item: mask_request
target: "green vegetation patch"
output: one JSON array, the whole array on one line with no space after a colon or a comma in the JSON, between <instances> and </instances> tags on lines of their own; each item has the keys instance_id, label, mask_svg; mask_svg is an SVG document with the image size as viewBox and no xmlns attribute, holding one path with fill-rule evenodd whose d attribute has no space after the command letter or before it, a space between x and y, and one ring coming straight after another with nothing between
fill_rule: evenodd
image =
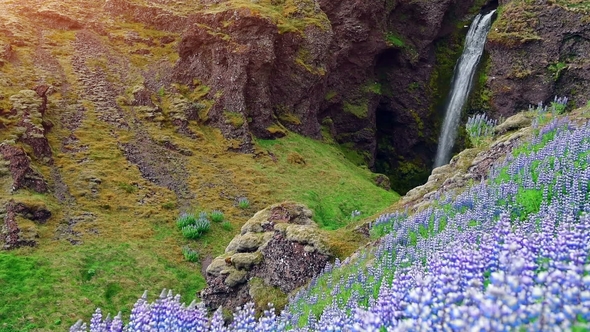
<instances>
[{"instance_id":1,"label":"green vegetation patch","mask_svg":"<svg viewBox=\"0 0 590 332\"><path fill-rule=\"evenodd\" d=\"M534 5L532 1L522 0L515 0L507 3L498 8L498 17L494 23L488 37L489 42L499 43L508 47L516 47L528 42L542 40L535 30L539 22L538 13L543 9L539 7L544 5Z\"/></svg>"},{"instance_id":2,"label":"green vegetation patch","mask_svg":"<svg viewBox=\"0 0 590 332\"><path fill-rule=\"evenodd\" d=\"M79 318L89 319L97 306L109 312L121 311L125 314L129 314L133 304L145 289L152 291L151 298L155 298L157 291L167 287L173 289L189 301L195 297L195 293L204 286L204 280L188 266L171 261L160 254L157 246L147 245L140 246L124 243L103 243L98 242L75 247L68 244L59 244L44 252L25 249L4 253L0 252L0 298L4 304L0 308L0 331L64 330L55 324L71 325Z\"/></svg>"},{"instance_id":3,"label":"green vegetation patch","mask_svg":"<svg viewBox=\"0 0 590 332\"><path fill-rule=\"evenodd\" d=\"M399 48L403 48L406 45L401 36L398 35L392 32L387 32L385 36L386 43L390 46L394 46Z\"/></svg>"},{"instance_id":4,"label":"green vegetation patch","mask_svg":"<svg viewBox=\"0 0 590 332\"><path fill-rule=\"evenodd\" d=\"M369 216L389 206L399 199L399 195L394 192L386 191L373 183L373 174L365 168L358 167L345 157L338 146L324 143L289 132L286 137L275 140L257 140L258 145L272 155L276 156L276 163L259 165L261 171L266 173L274 188L272 195L277 198L296 201L308 205L314 212L314 220L326 229L337 229L351 222L353 218L352 213L356 210L360 211L363 216ZM288 162L288 155L294 152L298 153L305 160L305 164L294 167Z\"/></svg>"},{"instance_id":5,"label":"green vegetation patch","mask_svg":"<svg viewBox=\"0 0 590 332\"><path fill-rule=\"evenodd\" d=\"M344 102L343 107L344 111L351 114L355 115L357 118L362 119L367 118L368 114L368 103L364 102L360 104L353 104L346 102Z\"/></svg>"}]
</instances>

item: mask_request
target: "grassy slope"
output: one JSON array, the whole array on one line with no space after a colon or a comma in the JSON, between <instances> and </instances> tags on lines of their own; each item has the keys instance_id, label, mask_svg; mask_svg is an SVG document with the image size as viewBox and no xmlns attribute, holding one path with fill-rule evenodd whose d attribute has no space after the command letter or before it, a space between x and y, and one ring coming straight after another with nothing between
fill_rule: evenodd
<instances>
[{"instance_id":1,"label":"grassy slope","mask_svg":"<svg viewBox=\"0 0 590 332\"><path fill-rule=\"evenodd\" d=\"M216 209L223 211L232 229L214 223L211 231L198 241L189 241L182 238L174 223L180 211L180 204L172 191L144 179L136 166L128 163L119 146L137 138L138 131L119 129L99 120L98 104L86 97L82 84L72 63L77 32L46 28L37 31L38 24L21 10L27 1L0 0L0 17L14 33L13 37L0 33L0 43L12 44L18 60L0 66L0 119L9 128L0 130L0 141L16 137L15 120L6 113L12 105L7 97L21 90L45 82L58 88L50 97L46 119L55 124L47 138L53 150L55 167L35 162L34 166L54 186L53 172L58 169L73 198L73 203L61 203L52 195L40 195L21 190L11 196L6 190L10 185L10 178L0 176L0 204L11 198L32 205L46 205L54 215L44 226L19 219L21 226L27 224L41 235L38 247L0 253L0 331L62 330L80 318L88 319L97 305L109 312L128 312L140 294L147 288L152 299L163 288L172 288L189 302L204 285L200 264L185 262L180 249L188 244L204 257L220 254L242 224L259 209L282 200L295 200L311 205L325 229L339 229L330 233L335 251L342 257L357 248L361 241L348 224L352 210L361 210L362 217L376 213L396 201L399 195L374 186L371 172L354 165L345 158L338 147L292 134L278 141L259 141L256 155L235 154L227 150L234 142L224 140L218 131L191 122L190 127L199 138L194 139L178 134L171 122L171 98L184 92L167 85L165 95L160 97L164 114L155 121L145 121L137 111L120 103L127 119L140 118L140 129L156 142L167 141L194 155L190 157L173 154L171 164L182 163L189 174L185 181L196 197L190 201L192 209L209 211ZM126 99L133 87L144 82L141 73L161 61L172 63L176 60L175 43L159 44L159 38L169 36L179 40L178 34L159 31L119 18L105 18L100 5L88 1L49 2L35 8L57 10L69 17L82 17L92 11L94 20L104 20L109 35L98 38L116 58L130 65L123 76L120 70L107 65L105 56L99 54L85 62L94 71L104 71L110 83L127 91ZM323 25L325 17L309 15L304 21L292 13L293 1L270 7L270 0L257 3L235 1L222 6L248 7L276 21L281 31L303 28L307 24ZM95 216L72 227L82 244L74 246L59 237L64 235L56 230L69 220L85 213ZM71 132L66 126L76 110L68 106L77 102L86 108L80 126ZM63 138L73 134L86 149L72 153L62 150ZM152 47L142 42L125 43L123 39L128 31L135 31L141 39L153 41L157 46ZM188 94L189 100L209 105L202 89ZM237 197L248 197L252 206L245 210L236 207ZM95 195L90 188L90 178L99 178L101 182ZM48 53L55 62L40 61L37 55ZM137 55L129 52L149 48L150 55ZM193 7L183 9L215 11L216 7L202 8ZM159 1L160 6L180 11L180 7L166 7L166 1Z\"/></svg>"},{"instance_id":2,"label":"grassy slope","mask_svg":"<svg viewBox=\"0 0 590 332\"><path fill-rule=\"evenodd\" d=\"M356 259L319 277L315 285L304 291L305 297L289 304L301 314L299 321L300 328L308 322L309 313L313 313L316 317L320 317L324 309L335 302L342 303L347 303L352 295L356 290L358 298L363 299L362 305L369 306L367 299L378 296L382 281L386 281L390 284L395 275L395 268L389 267L382 280L375 280L367 270L369 266L379 269L378 265L380 264L371 251L374 247L369 247L365 250L360 252ZM520 213L511 215L513 221L517 219L524 220L530 215L538 212L543 199L542 189L532 189L524 190L519 176L523 177L522 171L517 175L509 176L508 171L510 164L502 168L495 177L488 179L488 183L500 184L514 182L521 187L515 197L515 204L510 207L511 211L520 211ZM408 247L416 246L419 240L435 236L447 227L447 220L458 214L465 212L466 207L456 208L454 198L460 191L456 191L449 194L453 198L447 204L435 199L431 206L434 211L438 209L445 210L445 216L439 220L439 229L434 229L434 221L435 211L431 213L427 228L421 225L417 228L408 231ZM530 142L530 137L509 153L515 157L521 154L529 154L533 151L538 151L555 138L555 129L543 135L543 139L537 143ZM400 215L371 229L371 234L376 240L392 232L393 224L402 223L412 218L412 214L405 216L403 207L397 207L394 212L400 212ZM572 119L572 123L582 124L590 120L590 101L588 106L571 112L565 115ZM330 292L341 280L350 280L351 275L356 277L358 271L362 271L368 276L368 280L363 282L357 281L352 283L351 287L343 289L335 293ZM534 129L536 137L539 133L539 129L553 120L552 114L535 115L540 126ZM583 151L578 157L579 162L585 162L589 151ZM481 148L486 150L490 148L496 141L487 138L487 143ZM319 300L314 303L307 303L309 295L316 295ZM502 206L502 202L491 202L490 206ZM473 224L468 224L471 228L479 225L472 220ZM536 177L540 176L533 166L533 173ZM459 190L468 190L471 185L467 185ZM364 286L373 285L368 289ZM396 256L396 251L391 254ZM550 192L549 197L554 194Z\"/></svg>"}]
</instances>

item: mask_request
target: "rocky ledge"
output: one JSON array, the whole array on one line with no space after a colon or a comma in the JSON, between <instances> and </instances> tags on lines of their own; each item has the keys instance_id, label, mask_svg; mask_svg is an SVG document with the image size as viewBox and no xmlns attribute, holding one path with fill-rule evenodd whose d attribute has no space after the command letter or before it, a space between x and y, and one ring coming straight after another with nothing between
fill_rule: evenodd
<instances>
[{"instance_id":1,"label":"rocky ledge","mask_svg":"<svg viewBox=\"0 0 590 332\"><path fill-rule=\"evenodd\" d=\"M326 241L316 223L311 218L313 213L305 206L291 201L273 205L255 214L241 229L241 233L234 238L227 247L224 254L214 259L205 271L208 287L201 292L201 297L209 309L216 309L221 306L227 309L233 309L253 300L259 309L264 308L272 298L275 307L280 307L287 294L307 283L310 279L320 273L331 257Z\"/></svg>"}]
</instances>

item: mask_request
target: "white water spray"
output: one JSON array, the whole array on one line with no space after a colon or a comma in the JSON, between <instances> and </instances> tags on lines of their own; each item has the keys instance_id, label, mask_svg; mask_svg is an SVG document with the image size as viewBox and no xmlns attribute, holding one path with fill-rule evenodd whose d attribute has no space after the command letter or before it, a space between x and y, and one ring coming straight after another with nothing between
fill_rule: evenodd
<instances>
[{"instance_id":1,"label":"white water spray","mask_svg":"<svg viewBox=\"0 0 590 332\"><path fill-rule=\"evenodd\" d=\"M447 164L451 157L452 150L457 134L458 127L462 109L469 95L474 75L478 64L482 56L487 36L491 26L494 10L484 15L480 14L476 17L471 25L467 34L463 53L456 65L454 71L451 88L445 109L445 116L440 137L434 167L438 167Z\"/></svg>"}]
</instances>

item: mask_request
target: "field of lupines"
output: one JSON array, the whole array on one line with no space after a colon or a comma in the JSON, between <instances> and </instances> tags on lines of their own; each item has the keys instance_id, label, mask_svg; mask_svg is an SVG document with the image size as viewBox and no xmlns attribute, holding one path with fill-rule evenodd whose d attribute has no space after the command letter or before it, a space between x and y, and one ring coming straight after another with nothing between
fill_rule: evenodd
<instances>
[{"instance_id":1,"label":"field of lupines","mask_svg":"<svg viewBox=\"0 0 590 332\"><path fill-rule=\"evenodd\" d=\"M388 331L473 330L477 331L546 330L587 330L590 319L590 210L590 124L577 127L565 117L537 129L538 133L532 141L520 146L500 164L491 169L489 180L472 186L463 193L442 195L430 208L409 216L403 213L385 214L373 222L372 233L381 238L378 245L352 259L326 267L324 273L296 295L279 317L268 311L257 321L252 306L247 306L235 314L233 323L224 328L220 310L208 319L204 308L196 303L185 307L171 292L163 292L159 299L150 304L144 295L137 303L125 328L120 316L105 319L98 309L89 325L91 331L345 331ZM88 327L80 322L69 331L87 331Z\"/></svg>"}]
</instances>

